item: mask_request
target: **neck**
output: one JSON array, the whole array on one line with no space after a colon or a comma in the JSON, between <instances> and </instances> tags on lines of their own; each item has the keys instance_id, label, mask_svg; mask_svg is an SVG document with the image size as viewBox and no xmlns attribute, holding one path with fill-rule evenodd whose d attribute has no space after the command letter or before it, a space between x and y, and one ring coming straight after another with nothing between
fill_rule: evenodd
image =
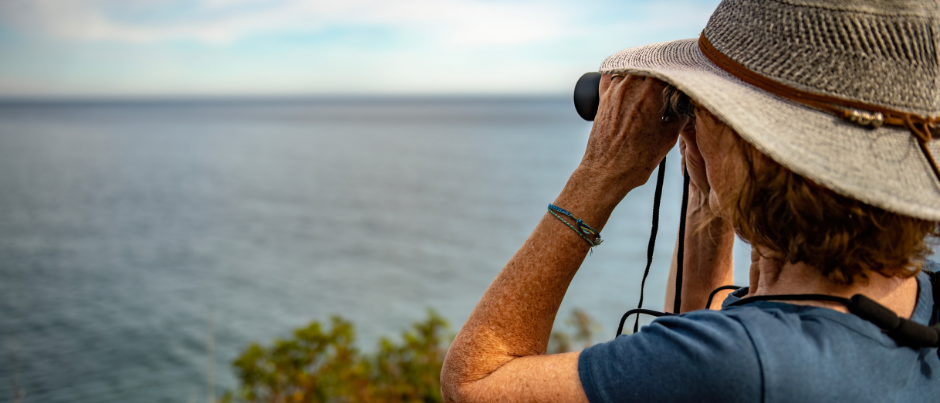
<instances>
[{"instance_id":1,"label":"neck","mask_svg":"<svg viewBox=\"0 0 940 403\"><path fill-rule=\"evenodd\" d=\"M847 285L835 284L815 269L803 263L789 263L783 264L760 256L756 253L752 253L752 263L750 273L750 281L749 296L795 294L822 294L848 298L856 294L862 294L893 311L900 317L910 318L916 305L918 287L916 278L885 277L877 273L869 273L869 280L864 284L860 281ZM828 308L843 312L848 312L845 306L838 303L823 301L782 301L791 304L816 306Z\"/></svg>"}]
</instances>

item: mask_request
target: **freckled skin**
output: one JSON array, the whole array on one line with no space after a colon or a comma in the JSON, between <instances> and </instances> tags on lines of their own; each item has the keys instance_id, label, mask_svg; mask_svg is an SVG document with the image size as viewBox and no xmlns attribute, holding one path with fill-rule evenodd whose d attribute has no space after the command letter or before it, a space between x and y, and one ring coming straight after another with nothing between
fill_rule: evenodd
<instances>
[{"instance_id":1,"label":"freckled skin","mask_svg":"<svg viewBox=\"0 0 940 403\"><path fill-rule=\"evenodd\" d=\"M589 250L589 245L562 222L546 213L533 232L492 283L457 336L446 357L442 374L442 391L447 401L473 402L480 401L518 402L535 401L586 401L577 372L578 352L553 355L545 355L554 318L570 282ZM600 89L602 96L598 114L583 159L554 203L601 231L615 207L630 190L646 182L657 165L677 140L679 130L686 121L662 123L661 116L663 82L651 78L603 76Z\"/></svg>"},{"instance_id":2,"label":"freckled skin","mask_svg":"<svg viewBox=\"0 0 940 403\"><path fill-rule=\"evenodd\" d=\"M743 179L743 156L735 148L733 131L699 107L694 123L686 119L661 122L663 82L655 79L635 76L615 77L603 75L600 85L601 101L583 159L554 203L601 231L615 207L629 191L645 183L658 164L682 134L680 147L692 179L686 237L686 253L683 288L683 311L703 309L709 291L733 280L731 258L734 235L731 227L722 217L711 221L700 231L694 230L736 190ZM577 371L579 352L545 355L554 318L570 282L589 251L589 245L562 222L546 212L532 233L493 281L449 348L441 375L442 393L447 402L587 402ZM779 265L757 255L751 270L752 294L819 293L844 296L862 292L903 316L909 316L913 310L917 287L915 279L900 280L873 276L870 286L835 287L810 268L797 265ZM675 274L673 269L667 289L671 292ZM672 296L667 296L667 310L671 310Z\"/></svg>"}]
</instances>

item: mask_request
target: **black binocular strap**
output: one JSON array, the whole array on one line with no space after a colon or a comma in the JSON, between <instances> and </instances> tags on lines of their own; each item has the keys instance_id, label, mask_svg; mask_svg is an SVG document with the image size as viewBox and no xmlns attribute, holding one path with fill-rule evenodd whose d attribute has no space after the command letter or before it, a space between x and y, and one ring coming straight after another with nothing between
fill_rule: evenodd
<instances>
[{"instance_id":1,"label":"black binocular strap","mask_svg":"<svg viewBox=\"0 0 940 403\"><path fill-rule=\"evenodd\" d=\"M938 324L940 321L940 272L935 272L925 271L928 275L930 277L933 295L933 301L934 301L932 313L930 320L928 323L933 326Z\"/></svg>"},{"instance_id":2,"label":"black binocular strap","mask_svg":"<svg viewBox=\"0 0 940 403\"><path fill-rule=\"evenodd\" d=\"M683 278L684 249L685 243L686 219L688 204L690 176L686 167L683 172L683 193L680 212L680 223L678 233L677 263L675 279L674 300L674 305L673 310L676 314L680 313Z\"/></svg>"},{"instance_id":3,"label":"black binocular strap","mask_svg":"<svg viewBox=\"0 0 940 403\"><path fill-rule=\"evenodd\" d=\"M654 196L651 232L647 252L647 264L642 278L639 301L637 309L642 309L644 294L645 284L651 268L655 246L656 237L658 232L659 214L666 164L666 159L664 156L658 167L657 181ZM634 326L634 333L638 331L638 324L639 316L637 316ZM622 330L623 324L623 319L619 327L620 329L617 334L618 336Z\"/></svg>"},{"instance_id":4,"label":"black binocular strap","mask_svg":"<svg viewBox=\"0 0 940 403\"><path fill-rule=\"evenodd\" d=\"M737 290L742 288L741 286L731 285L727 285L721 286L715 289L710 293L705 306L707 310L710 309L714 298L717 293L724 290Z\"/></svg>"},{"instance_id":5,"label":"black binocular strap","mask_svg":"<svg viewBox=\"0 0 940 403\"><path fill-rule=\"evenodd\" d=\"M642 308L644 297L645 284L649 274L652 262L659 222L659 210L660 210L666 163L665 156L658 167L657 180L654 196L651 233L647 253L647 264L642 278L638 308L625 313L622 317L615 337L621 334L625 321L631 314L648 314L659 317L667 314ZM679 313L681 304L681 293L683 277L684 243L690 179L687 169L684 169L683 191L680 215L680 223L678 236L677 263L674 302L674 313ZM639 315L637 315L634 325L634 334L638 331Z\"/></svg>"},{"instance_id":6,"label":"black binocular strap","mask_svg":"<svg viewBox=\"0 0 940 403\"><path fill-rule=\"evenodd\" d=\"M916 348L923 348L940 347L940 325L926 326L908 319L898 317L894 312L873 300L861 294L856 294L850 299L828 295L816 294L795 294L793 295L765 295L749 297L736 301L728 306L739 306L758 301L798 300L805 301L829 301L844 304L851 313L874 324L880 328L900 345ZM936 273L927 273L931 275L933 285L936 285Z\"/></svg>"}]
</instances>

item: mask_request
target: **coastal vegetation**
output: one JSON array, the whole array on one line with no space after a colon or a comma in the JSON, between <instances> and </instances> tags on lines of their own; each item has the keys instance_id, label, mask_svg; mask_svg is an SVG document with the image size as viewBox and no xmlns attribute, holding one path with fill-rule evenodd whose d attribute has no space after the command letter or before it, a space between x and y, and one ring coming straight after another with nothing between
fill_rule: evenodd
<instances>
[{"instance_id":1,"label":"coastal vegetation","mask_svg":"<svg viewBox=\"0 0 940 403\"><path fill-rule=\"evenodd\" d=\"M243 401L255 403L322 403L420 402L427 403L442 402L439 379L444 356L453 336L446 321L433 310L429 310L426 320L415 323L396 340L386 337L380 339L376 350L372 353L361 352L355 345L356 338L354 324L338 316L332 317L326 325L316 321L294 331L290 338L274 340L270 345L250 344L233 363L233 368L241 386L235 391L229 391L222 397L221 402ZM576 309L564 322L570 330L554 330L549 343L549 353L559 353L591 345L593 335L600 327L584 311Z\"/></svg>"}]
</instances>

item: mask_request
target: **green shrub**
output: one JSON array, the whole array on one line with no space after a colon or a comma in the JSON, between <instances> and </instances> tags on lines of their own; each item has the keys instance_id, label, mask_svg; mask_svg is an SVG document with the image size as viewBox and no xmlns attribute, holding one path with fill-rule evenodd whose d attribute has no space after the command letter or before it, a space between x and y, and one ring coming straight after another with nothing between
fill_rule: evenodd
<instances>
[{"instance_id":1,"label":"green shrub","mask_svg":"<svg viewBox=\"0 0 940 403\"><path fill-rule=\"evenodd\" d=\"M444 333L447 327L446 321L434 312L430 310L428 320L414 324L412 329L403 333L400 345L387 338L380 339L378 351L373 355L362 354L354 347L355 331L351 323L337 316L331 317L329 329L315 321L305 328L296 329L291 339L277 340L269 347L253 343L232 363L240 385L237 395L246 401L271 403L290 402L441 402L439 377L446 347ZM222 400L227 402L232 400L232 393L227 393Z\"/></svg>"},{"instance_id":2,"label":"green shrub","mask_svg":"<svg viewBox=\"0 0 940 403\"><path fill-rule=\"evenodd\" d=\"M448 326L446 321L430 309L427 320L413 324L411 328L403 333L399 344L388 338L381 338L375 354L364 354L355 348L355 331L351 323L337 316L331 317L329 329L315 321L306 327L295 330L291 339L275 340L269 348L253 342L232 364L240 385L236 395L245 401L261 403L303 403L442 402L440 391L440 374L447 345L451 339L446 333ZM589 346L597 324L582 310L575 310L566 323L576 329L573 337L562 331L553 332L549 347L549 353L569 352L573 341ZM229 392L223 396L222 402L232 402L233 394Z\"/></svg>"}]
</instances>

